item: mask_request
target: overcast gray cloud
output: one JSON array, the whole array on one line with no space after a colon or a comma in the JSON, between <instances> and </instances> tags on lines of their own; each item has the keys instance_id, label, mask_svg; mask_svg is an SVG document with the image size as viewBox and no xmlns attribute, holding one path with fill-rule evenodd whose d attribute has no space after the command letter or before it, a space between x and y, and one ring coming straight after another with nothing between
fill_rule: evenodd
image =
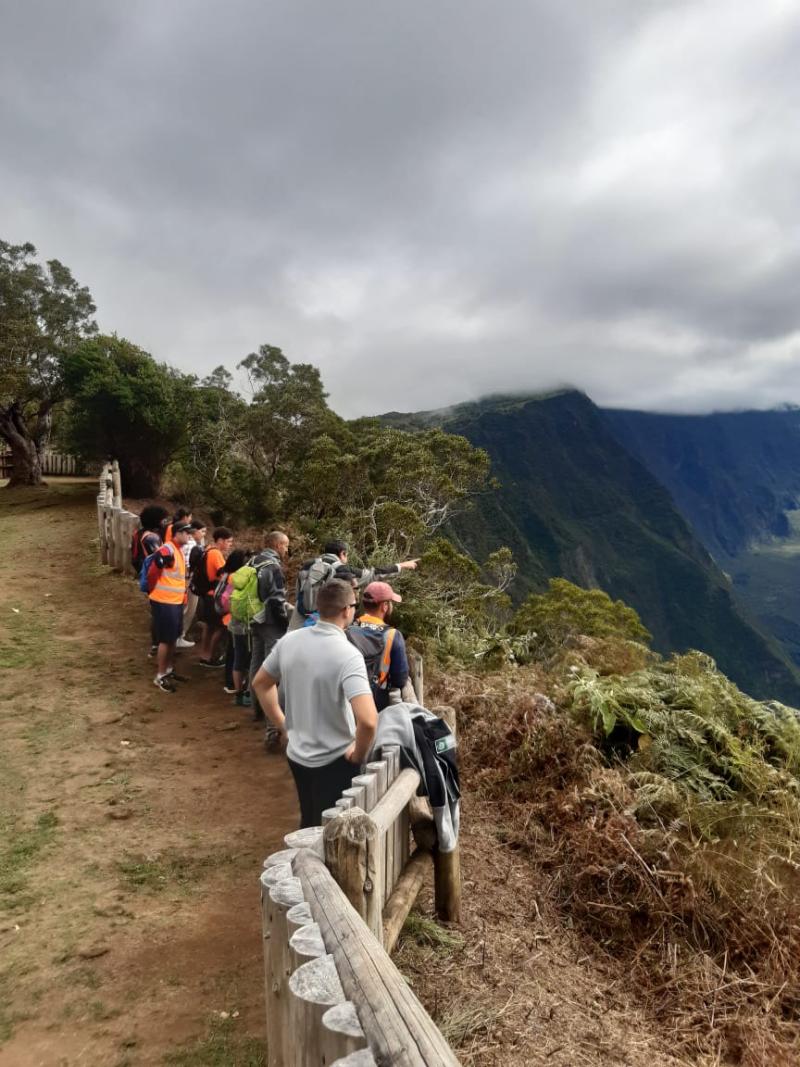
<instances>
[{"instance_id":1,"label":"overcast gray cloud","mask_svg":"<svg viewBox=\"0 0 800 1067\"><path fill-rule=\"evenodd\" d=\"M35 243L43 255L63 259L95 295L101 328L128 336L160 358L201 374L222 362L231 367L261 342L278 344L290 358L319 364L335 408L345 415L445 405L492 391L536 389L571 381L603 404L692 411L800 402L800 207L799 74L800 8L783 0L600 0L572 5L546 0L443 0L408 6L373 0L231 0L225 5L198 0L5 0L0 10L0 238Z\"/></svg>"}]
</instances>

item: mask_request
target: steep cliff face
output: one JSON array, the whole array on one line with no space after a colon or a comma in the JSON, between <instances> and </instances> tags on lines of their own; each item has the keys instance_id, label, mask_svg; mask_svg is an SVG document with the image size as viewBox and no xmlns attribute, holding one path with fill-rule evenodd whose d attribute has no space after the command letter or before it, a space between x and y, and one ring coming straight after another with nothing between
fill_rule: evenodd
<instances>
[{"instance_id":1,"label":"steep cliff face","mask_svg":"<svg viewBox=\"0 0 800 1067\"><path fill-rule=\"evenodd\" d=\"M800 411L791 409L761 412L754 411L693 416L663 415L635 411L605 410L604 415L613 434L626 449L642 461L668 491L710 552L719 560L732 559L752 545L772 537L786 537L791 533L786 513L800 502Z\"/></svg>"},{"instance_id":2,"label":"steep cliff face","mask_svg":"<svg viewBox=\"0 0 800 1067\"><path fill-rule=\"evenodd\" d=\"M737 610L729 585L658 479L618 441L603 413L586 396L573 390L539 397L498 397L437 412L385 416L387 421L410 428L435 425L462 435L489 453L499 488L481 498L473 510L459 519L453 534L478 557L503 544L511 547L521 568L514 595L521 599L527 592L543 588L548 578L561 575L581 585L599 587L633 605L654 635L654 646L663 651L699 648L715 657L721 669L752 694L797 702L800 697L798 678L781 651Z\"/></svg>"}]
</instances>

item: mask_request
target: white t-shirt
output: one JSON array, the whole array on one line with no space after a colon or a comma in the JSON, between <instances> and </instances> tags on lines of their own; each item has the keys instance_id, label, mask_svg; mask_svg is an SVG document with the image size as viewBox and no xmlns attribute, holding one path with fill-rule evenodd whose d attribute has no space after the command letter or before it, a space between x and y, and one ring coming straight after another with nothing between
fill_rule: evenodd
<instances>
[{"instance_id":1,"label":"white t-shirt","mask_svg":"<svg viewBox=\"0 0 800 1067\"><path fill-rule=\"evenodd\" d=\"M189 565L189 559L192 548L196 546L197 542L193 536L190 536L186 543L183 545L181 550L187 566Z\"/></svg>"},{"instance_id":2,"label":"white t-shirt","mask_svg":"<svg viewBox=\"0 0 800 1067\"><path fill-rule=\"evenodd\" d=\"M323 766L341 757L355 740L355 719L349 702L352 698L372 693L363 656L347 639L343 630L333 623L319 622L314 626L289 632L276 643L263 664L266 671L280 682L288 736L287 757L306 767Z\"/></svg>"}]
</instances>

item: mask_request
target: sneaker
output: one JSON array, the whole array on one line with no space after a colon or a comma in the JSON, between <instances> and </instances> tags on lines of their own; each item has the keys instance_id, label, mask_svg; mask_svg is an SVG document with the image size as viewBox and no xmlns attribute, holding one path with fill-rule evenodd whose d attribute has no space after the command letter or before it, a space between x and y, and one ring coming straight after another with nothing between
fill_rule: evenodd
<instances>
[{"instance_id":1,"label":"sneaker","mask_svg":"<svg viewBox=\"0 0 800 1067\"><path fill-rule=\"evenodd\" d=\"M166 675L162 677L155 677L153 683L158 688L163 692L174 693L176 692L176 688L171 682L171 675Z\"/></svg>"},{"instance_id":2,"label":"sneaker","mask_svg":"<svg viewBox=\"0 0 800 1067\"><path fill-rule=\"evenodd\" d=\"M234 687L223 686L223 691L229 695L238 695L239 691Z\"/></svg>"},{"instance_id":3,"label":"sneaker","mask_svg":"<svg viewBox=\"0 0 800 1067\"><path fill-rule=\"evenodd\" d=\"M224 658L220 658L216 660L211 660L200 658L197 662L202 666L208 668L220 668L224 666L225 662Z\"/></svg>"},{"instance_id":4,"label":"sneaker","mask_svg":"<svg viewBox=\"0 0 800 1067\"><path fill-rule=\"evenodd\" d=\"M167 676L170 681L185 683L190 681L190 677L176 673L173 668L168 672Z\"/></svg>"},{"instance_id":5,"label":"sneaker","mask_svg":"<svg viewBox=\"0 0 800 1067\"><path fill-rule=\"evenodd\" d=\"M147 658L154 658L157 654L158 646L152 644L147 654Z\"/></svg>"},{"instance_id":6,"label":"sneaker","mask_svg":"<svg viewBox=\"0 0 800 1067\"><path fill-rule=\"evenodd\" d=\"M178 638L176 644L176 648L181 649L186 649L191 648L195 646L195 642L187 639L183 636Z\"/></svg>"},{"instance_id":7,"label":"sneaker","mask_svg":"<svg viewBox=\"0 0 800 1067\"><path fill-rule=\"evenodd\" d=\"M251 707L251 699L248 691L240 691L236 693L235 704L240 707Z\"/></svg>"}]
</instances>

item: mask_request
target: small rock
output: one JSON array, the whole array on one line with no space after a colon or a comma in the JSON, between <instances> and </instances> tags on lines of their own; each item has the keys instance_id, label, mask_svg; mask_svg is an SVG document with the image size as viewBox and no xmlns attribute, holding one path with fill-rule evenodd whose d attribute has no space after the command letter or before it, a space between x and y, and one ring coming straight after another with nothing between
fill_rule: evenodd
<instances>
[{"instance_id":1,"label":"small rock","mask_svg":"<svg viewBox=\"0 0 800 1067\"><path fill-rule=\"evenodd\" d=\"M83 949L78 950L77 954L80 959L88 960L97 958L106 954L110 951L110 946L103 944L98 944L93 946L89 946Z\"/></svg>"},{"instance_id":2,"label":"small rock","mask_svg":"<svg viewBox=\"0 0 800 1067\"><path fill-rule=\"evenodd\" d=\"M237 722L231 722L216 726L215 729L217 732L230 731L239 729L240 724Z\"/></svg>"},{"instance_id":3,"label":"small rock","mask_svg":"<svg viewBox=\"0 0 800 1067\"><path fill-rule=\"evenodd\" d=\"M128 820L133 814L131 810L126 808L114 808L107 813L109 818L113 820Z\"/></svg>"}]
</instances>

